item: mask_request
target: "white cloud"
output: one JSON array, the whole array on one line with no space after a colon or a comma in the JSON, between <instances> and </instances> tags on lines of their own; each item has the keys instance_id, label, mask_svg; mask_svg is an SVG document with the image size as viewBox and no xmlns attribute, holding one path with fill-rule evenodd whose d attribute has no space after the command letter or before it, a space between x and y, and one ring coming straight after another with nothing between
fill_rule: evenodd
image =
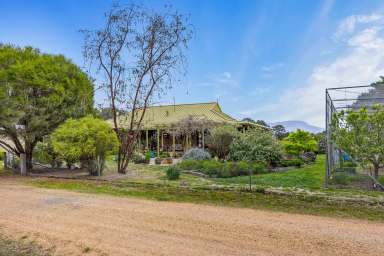
<instances>
[{"instance_id":1,"label":"white cloud","mask_svg":"<svg viewBox=\"0 0 384 256\"><path fill-rule=\"evenodd\" d=\"M319 126L324 126L325 92L325 88L351 85L368 84L378 80L380 75L384 75L384 28L376 24L379 22L384 22L383 15L373 14L369 16L357 15L349 17L343 21L341 26L350 33L345 42L343 42L344 50L339 56L329 63L316 66L311 73L307 81L306 86L299 87L295 90L286 91L277 101L279 106L276 110L280 114L279 119L284 120L300 119ZM360 29L356 28L356 23L363 23L367 24L374 21L375 24ZM271 108L276 108L276 103L272 103Z\"/></svg>"},{"instance_id":2,"label":"white cloud","mask_svg":"<svg viewBox=\"0 0 384 256\"><path fill-rule=\"evenodd\" d=\"M353 33L358 25L363 24L369 24L375 22L382 22L383 20L383 15L379 14L372 14L368 15L352 15L346 18L339 24L335 37L338 38L347 34Z\"/></svg>"}]
</instances>

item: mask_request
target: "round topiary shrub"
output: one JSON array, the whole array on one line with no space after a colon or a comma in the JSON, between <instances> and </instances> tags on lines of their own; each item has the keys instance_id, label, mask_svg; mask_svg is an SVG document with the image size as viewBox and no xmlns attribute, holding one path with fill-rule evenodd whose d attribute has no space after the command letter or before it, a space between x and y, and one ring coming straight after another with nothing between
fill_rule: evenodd
<instances>
[{"instance_id":1,"label":"round topiary shrub","mask_svg":"<svg viewBox=\"0 0 384 256\"><path fill-rule=\"evenodd\" d=\"M211 159L211 155L209 153L202 149L198 148L191 148L183 155L182 159L185 160L209 160Z\"/></svg>"},{"instance_id":2,"label":"round topiary shrub","mask_svg":"<svg viewBox=\"0 0 384 256\"><path fill-rule=\"evenodd\" d=\"M181 172L179 168L175 166L173 166L169 167L166 171L166 175L168 180L175 180L179 179L180 173Z\"/></svg>"}]
</instances>

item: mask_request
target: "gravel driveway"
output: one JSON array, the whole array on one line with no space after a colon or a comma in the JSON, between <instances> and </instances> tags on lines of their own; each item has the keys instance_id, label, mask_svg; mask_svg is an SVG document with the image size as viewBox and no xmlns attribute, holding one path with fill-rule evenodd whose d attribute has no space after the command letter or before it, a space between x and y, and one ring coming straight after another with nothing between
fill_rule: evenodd
<instances>
[{"instance_id":1,"label":"gravel driveway","mask_svg":"<svg viewBox=\"0 0 384 256\"><path fill-rule=\"evenodd\" d=\"M335 219L331 218L271 212L258 210L230 208L201 205L143 200L42 189L25 186L12 179L2 179L0 183L0 232L19 238L23 236L36 241L45 247L55 251L55 255L231 255L384 255L384 224L364 221Z\"/></svg>"}]
</instances>

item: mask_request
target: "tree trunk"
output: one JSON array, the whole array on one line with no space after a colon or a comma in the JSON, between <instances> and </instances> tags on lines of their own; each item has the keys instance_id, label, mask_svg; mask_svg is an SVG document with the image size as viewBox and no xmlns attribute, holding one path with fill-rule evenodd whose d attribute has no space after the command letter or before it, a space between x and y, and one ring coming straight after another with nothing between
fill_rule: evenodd
<instances>
[{"instance_id":1,"label":"tree trunk","mask_svg":"<svg viewBox=\"0 0 384 256\"><path fill-rule=\"evenodd\" d=\"M20 156L20 175L24 176L27 175L27 168L26 159L26 155L25 153L21 153Z\"/></svg>"},{"instance_id":2,"label":"tree trunk","mask_svg":"<svg viewBox=\"0 0 384 256\"><path fill-rule=\"evenodd\" d=\"M379 167L380 169L379 164L374 164L374 178L377 179L379 178Z\"/></svg>"},{"instance_id":3,"label":"tree trunk","mask_svg":"<svg viewBox=\"0 0 384 256\"><path fill-rule=\"evenodd\" d=\"M27 171L29 171L33 169L32 156L32 150L28 149L27 149L25 153L26 155L26 165Z\"/></svg>"},{"instance_id":4,"label":"tree trunk","mask_svg":"<svg viewBox=\"0 0 384 256\"><path fill-rule=\"evenodd\" d=\"M126 168L124 168L124 163L123 159L124 159L123 155L124 153L121 147L121 145L119 148L117 165L118 167L118 173L122 174L126 174Z\"/></svg>"},{"instance_id":5,"label":"tree trunk","mask_svg":"<svg viewBox=\"0 0 384 256\"><path fill-rule=\"evenodd\" d=\"M29 171L33 169L32 156L34 148L37 142L38 141L33 141L35 142L26 143L25 146L26 161L26 165L27 171Z\"/></svg>"}]
</instances>

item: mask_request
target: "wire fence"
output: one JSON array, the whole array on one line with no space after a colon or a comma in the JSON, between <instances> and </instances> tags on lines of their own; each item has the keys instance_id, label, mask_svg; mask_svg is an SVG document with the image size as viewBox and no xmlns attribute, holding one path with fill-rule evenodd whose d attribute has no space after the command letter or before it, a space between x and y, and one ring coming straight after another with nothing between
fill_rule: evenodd
<instances>
[{"instance_id":1,"label":"wire fence","mask_svg":"<svg viewBox=\"0 0 384 256\"><path fill-rule=\"evenodd\" d=\"M346 152L332 141L332 123L336 113L348 110L358 110L364 107L368 108L368 113L374 104L384 104L384 88L383 84L371 84L373 85L350 86L326 89L326 137L327 139L325 185L327 187L335 185L339 186L366 187L372 189L372 188L381 187L378 181L374 179L369 168L364 167L357 161L350 156L349 152Z\"/></svg>"}]
</instances>

